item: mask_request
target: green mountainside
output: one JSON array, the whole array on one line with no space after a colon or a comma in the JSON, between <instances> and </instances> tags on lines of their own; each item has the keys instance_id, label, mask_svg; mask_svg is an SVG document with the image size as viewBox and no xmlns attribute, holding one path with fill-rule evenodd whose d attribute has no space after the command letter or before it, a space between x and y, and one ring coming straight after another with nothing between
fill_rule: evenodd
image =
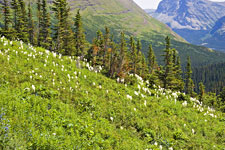
<instances>
[{"instance_id":1,"label":"green mountainside","mask_svg":"<svg viewBox=\"0 0 225 150\"><path fill-rule=\"evenodd\" d=\"M202 150L209 149L222 150L225 146L225 125L224 114L204 106L197 100L178 92L173 92L156 87L153 89L146 88L149 84L136 75L132 78L136 81L134 85L126 85L105 77L86 62L82 62L78 58L62 56L48 51L41 48L36 48L18 41L9 41L3 37L0 40L0 149L44 149L48 150L67 149L140 149L157 149L162 150L171 149L197 149Z\"/></svg>"},{"instance_id":2,"label":"green mountainside","mask_svg":"<svg viewBox=\"0 0 225 150\"><path fill-rule=\"evenodd\" d=\"M96 37L96 31L100 30L104 31L105 26L108 26L115 37L115 40L119 41L119 36L121 31L124 31L126 34L128 39L130 35L135 37L141 39L145 56L147 56L148 48L149 44L152 44L158 59L161 64L163 62L161 56L165 47L164 42L167 35L171 37L172 41L172 47L177 49L181 58L182 64L186 64L185 63L187 56L191 56L193 66L194 65L211 64L220 62L224 62L225 55L224 53L216 52L210 49L203 47L189 44L182 38L174 32L166 25L162 23L151 17L146 13L135 3L131 0L68 0L71 10L70 14L72 19L75 19L75 14L78 9L81 9L81 12L83 23L85 30L86 37L89 42L92 42L93 38ZM37 7L33 4L34 9ZM52 0L49 1L51 5ZM28 0L24 0L28 2Z\"/></svg>"}]
</instances>

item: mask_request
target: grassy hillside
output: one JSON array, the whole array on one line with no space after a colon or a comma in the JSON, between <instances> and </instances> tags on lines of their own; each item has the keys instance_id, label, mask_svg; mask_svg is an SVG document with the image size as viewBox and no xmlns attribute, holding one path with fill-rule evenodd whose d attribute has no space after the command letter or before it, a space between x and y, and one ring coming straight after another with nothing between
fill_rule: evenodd
<instances>
[{"instance_id":1,"label":"grassy hillside","mask_svg":"<svg viewBox=\"0 0 225 150\"><path fill-rule=\"evenodd\" d=\"M160 88L150 89L147 88L148 83L144 81L139 77L130 77L137 83L133 85L128 85L120 83L105 77L96 71L86 62L82 62L77 59L69 57L64 57L40 48L36 48L16 41L11 42L1 37L0 42L0 131L0 149L44 149L48 150L65 149L161 149L215 149L222 150L225 146L225 125L224 114L202 106L199 103L196 99L190 98L180 93L173 93Z\"/></svg>"}]
</instances>

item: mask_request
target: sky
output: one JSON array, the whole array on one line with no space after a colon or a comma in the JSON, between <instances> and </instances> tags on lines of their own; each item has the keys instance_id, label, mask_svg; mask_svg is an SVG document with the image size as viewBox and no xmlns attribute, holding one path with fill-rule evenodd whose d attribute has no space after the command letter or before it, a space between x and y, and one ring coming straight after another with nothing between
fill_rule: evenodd
<instances>
[{"instance_id":1,"label":"sky","mask_svg":"<svg viewBox=\"0 0 225 150\"><path fill-rule=\"evenodd\" d=\"M144 9L156 9L158 5L161 0L134 0L138 5ZM215 1L220 2L225 1L225 0L209 0L211 1Z\"/></svg>"}]
</instances>

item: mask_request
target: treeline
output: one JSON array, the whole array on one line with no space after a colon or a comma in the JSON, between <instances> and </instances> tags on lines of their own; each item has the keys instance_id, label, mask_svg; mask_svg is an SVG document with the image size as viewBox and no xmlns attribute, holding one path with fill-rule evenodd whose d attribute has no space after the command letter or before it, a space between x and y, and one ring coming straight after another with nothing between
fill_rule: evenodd
<instances>
[{"instance_id":1,"label":"treeline","mask_svg":"<svg viewBox=\"0 0 225 150\"><path fill-rule=\"evenodd\" d=\"M151 45L149 45L147 60L143 53L141 42L134 37L127 38L123 31L121 32L120 41L116 43L108 27L105 27L104 33L101 31L97 31L97 35L90 44L86 41L85 34L82 24L82 19L79 9L76 15L73 19L75 21L71 21L69 15L70 9L66 0L53 0L50 10L47 4L46 0L38 0L33 4L31 9L31 3L29 3L27 8L23 0L11 0L13 1L4 0L2 6L2 13L4 25L0 32L3 35L9 39L18 39L36 46L42 47L61 54L71 56L75 56L81 58L82 60L87 59L93 67L102 67L105 75L111 78L117 78L124 79L128 84L133 84L132 78L129 78L130 74L136 74L149 81L151 87L155 85L160 86L166 89L170 89L176 91L181 91L194 97L198 96L194 91L195 86L192 77L191 60L189 56L187 59L187 64L184 72L182 72L180 60L177 50L171 48L170 38L166 37L165 41L164 58L164 65L162 66L157 64L156 57ZM199 85L200 92L199 96L202 101L205 94L205 89L202 83ZM37 10L33 12L33 7ZM36 21L32 18L37 18ZM184 78L181 77L184 73ZM49 14L51 10L52 15Z\"/></svg>"},{"instance_id":2,"label":"treeline","mask_svg":"<svg viewBox=\"0 0 225 150\"><path fill-rule=\"evenodd\" d=\"M206 91L209 92L213 92L219 94L222 90L222 89L225 85L225 63L217 63L219 64L215 64L198 67L194 67L193 70L193 79L194 83L196 83L203 82L206 87ZM195 91L199 92L198 88L197 90L196 88Z\"/></svg>"}]
</instances>

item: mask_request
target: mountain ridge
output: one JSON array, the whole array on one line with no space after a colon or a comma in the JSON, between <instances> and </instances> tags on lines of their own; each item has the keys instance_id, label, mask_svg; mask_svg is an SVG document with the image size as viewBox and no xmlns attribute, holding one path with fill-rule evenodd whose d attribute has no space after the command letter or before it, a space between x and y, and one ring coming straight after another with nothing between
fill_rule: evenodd
<instances>
[{"instance_id":1,"label":"mountain ridge","mask_svg":"<svg viewBox=\"0 0 225 150\"><path fill-rule=\"evenodd\" d=\"M225 14L220 13L225 11L225 2L214 2L206 0L164 0L160 2L160 4L155 12L149 12L153 17L165 23L171 27L174 31L185 39L189 42L193 44L202 45L213 49L225 51L225 43L221 42L225 39L222 37L217 35L213 35L211 32L216 24L221 18L225 16Z\"/></svg>"}]
</instances>

